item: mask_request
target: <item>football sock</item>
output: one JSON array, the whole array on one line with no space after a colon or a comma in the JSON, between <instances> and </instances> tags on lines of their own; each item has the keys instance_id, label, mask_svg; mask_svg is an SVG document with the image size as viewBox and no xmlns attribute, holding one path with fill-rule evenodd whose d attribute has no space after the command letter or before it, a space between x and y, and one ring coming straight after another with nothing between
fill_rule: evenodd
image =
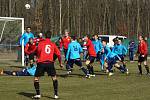
<instances>
[{"instance_id":1,"label":"football sock","mask_svg":"<svg viewBox=\"0 0 150 100\"><path fill-rule=\"evenodd\" d=\"M91 74L94 75L94 70L92 64L90 67Z\"/></svg>"},{"instance_id":2,"label":"football sock","mask_svg":"<svg viewBox=\"0 0 150 100\"><path fill-rule=\"evenodd\" d=\"M148 74L149 72L149 68L146 64L145 67L146 70Z\"/></svg>"},{"instance_id":3,"label":"football sock","mask_svg":"<svg viewBox=\"0 0 150 100\"><path fill-rule=\"evenodd\" d=\"M91 74L90 65L87 65L88 73Z\"/></svg>"},{"instance_id":4,"label":"football sock","mask_svg":"<svg viewBox=\"0 0 150 100\"><path fill-rule=\"evenodd\" d=\"M86 74L87 74L87 70L83 67L81 67L81 70Z\"/></svg>"},{"instance_id":5,"label":"football sock","mask_svg":"<svg viewBox=\"0 0 150 100\"><path fill-rule=\"evenodd\" d=\"M58 80L53 80L54 93L54 95L58 95Z\"/></svg>"},{"instance_id":6,"label":"football sock","mask_svg":"<svg viewBox=\"0 0 150 100\"><path fill-rule=\"evenodd\" d=\"M142 74L142 69L141 65L138 65L139 73Z\"/></svg>"},{"instance_id":7,"label":"football sock","mask_svg":"<svg viewBox=\"0 0 150 100\"><path fill-rule=\"evenodd\" d=\"M39 82L40 81L34 81L34 85L36 92L37 95L40 95Z\"/></svg>"}]
</instances>

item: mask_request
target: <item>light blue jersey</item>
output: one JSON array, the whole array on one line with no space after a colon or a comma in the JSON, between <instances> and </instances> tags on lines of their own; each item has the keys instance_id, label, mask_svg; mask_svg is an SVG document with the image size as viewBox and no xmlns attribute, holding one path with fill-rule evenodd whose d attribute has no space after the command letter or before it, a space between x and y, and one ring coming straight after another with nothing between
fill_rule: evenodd
<instances>
[{"instance_id":1,"label":"light blue jersey","mask_svg":"<svg viewBox=\"0 0 150 100\"><path fill-rule=\"evenodd\" d=\"M118 44L114 46L112 50L112 52L113 52L119 55L126 55L127 54L127 50L125 46L121 44Z\"/></svg>"},{"instance_id":2,"label":"light blue jersey","mask_svg":"<svg viewBox=\"0 0 150 100\"><path fill-rule=\"evenodd\" d=\"M80 44L76 41L72 41L68 46L68 52L67 50L66 60L71 59L75 59L80 58L80 53L83 52L83 51Z\"/></svg>"},{"instance_id":3,"label":"light blue jersey","mask_svg":"<svg viewBox=\"0 0 150 100\"><path fill-rule=\"evenodd\" d=\"M116 54L117 53L111 52L106 56L107 61L114 59L113 60L115 59L113 58L118 58L115 60L119 59L118 60L122 59Z\"/></svg>"},{"instance_id":4,"label":"light blue jersey","mask_svg":"<svg viewBox=\"0 0 150 100\"><path fill-rule=\"evenodd\" d=\"M94 48L96 52L97 53L102 50L102 44L100 40L94 40L96 41L92 41L92 42L94 46Z\"/></svg>"},{"instance_id":5,"label":"light blue jersey","mask_svg":"<svg viewBox=\"0 0 150 100\"><path fill-rule=\"evenodd\" d=\"M30 38L34 38L34 37L33 33L29 32L31 33L27 33L25 32L20 39L20 45L22 45L22 41L24 40L24 46L26 46L26 45L29 41Z\"/></svg>"},{"instance_id":6,"label":"light blue jersey","mask_svg":"<svg viewBox=\"0 0 150 100\"><path fill-rule=\"evenodd\" d=\"M110 52L111 54L111 51L109 47L107 46L103 47L104 49L104 54L106 58L109 54Z\"/></svg>"},{"instance_id":7,"label":"light blue jersey","mask_svg":"<svg viewBox=\"0 0 150 100\"><path fill-rule=\"evenodd\" d=\"M33 67L28 67L26 68L28 73L32 76L34 76L35 75L36 67L34 64Z\"/></svg>"}]
</instances>

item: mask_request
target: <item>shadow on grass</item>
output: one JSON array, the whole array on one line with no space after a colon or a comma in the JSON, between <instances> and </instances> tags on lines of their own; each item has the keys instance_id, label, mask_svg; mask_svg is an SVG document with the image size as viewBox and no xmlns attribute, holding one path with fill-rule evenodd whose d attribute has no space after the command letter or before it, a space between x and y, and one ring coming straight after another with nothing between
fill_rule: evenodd
<instances>
[{"instance_id":1,"label":"shadow on grass","mask_svg":"<svg viewBox=\"0 0 150 100\"><path fill-rule=\"evenodd\" d=\"M36 94L32 93L22 92L21 92L17 93L17 94L30 98L31 98Z\"/></svg>"}]
</instances>

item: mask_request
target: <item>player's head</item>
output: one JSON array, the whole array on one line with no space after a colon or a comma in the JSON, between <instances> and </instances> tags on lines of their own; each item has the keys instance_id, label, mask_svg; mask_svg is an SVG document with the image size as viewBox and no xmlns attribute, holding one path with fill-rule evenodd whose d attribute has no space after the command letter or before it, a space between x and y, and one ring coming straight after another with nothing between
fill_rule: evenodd
<instances>
[{"instance_id":1,"label":"player's head","mask_svg":"<svg viewBox=\"0 0 150 100\"><path fill-rule=\"evenodd\" d=\"M68 35L69 37L69 32L66 28L65 33L66 38Z\"/></svg>"},{"instance_id":2,"label":"player's head","mask_svg":"<svg viewBox=\"0 0 150 100\"><path fill-rule=\"evenodd\" d=\"M98 35L96 33L94 36L95 41L96 40L98 39Z\"/></svg>"},{"instance_id":3,"label":"player's head","mask_svg":"<svg viewBox=\"0 0 150 100\"><path fill-rule=\"evenodd\" d=\"M120 40L118 40L118 44L122 44L122 41Z\"/></svg>"},{"instance_id":4,"label":"player's head","mask_svg":"<svg viewBox=\"0 0 150 100\"><path fill-rule=\"evenodd\" d=\"M42 38L43 36L42 32L41 34L40 32L38 35L39 38Z\"/></svg>"},{"instance_id":5,"label":"player's head","mask_svg":"<svg viewBox=\"0 0 150 100\"><path fill-rule=\"evenodd\" d=\"M51 31L48 31L45 33L45 37L50 39L52 34Z\"/></svg>"},{"instance_id":6,"label":"player's head","mask_svg":"<svg viewBox=\"0 0 150 100\"><path fill-rule=\"evenodd\" d=\"M102 45L105 47L107 44L106 40L102 40Z\"/></svg>"},{"instance_id":7,"label":"player's head","mask_svg":"<svg viewBox=\"0 0 150 100\"><path fill-rule=\"evenodd\" d=\"M26 32L29 33L31 32L31 27L26 27Z\"/></svg>"},{"instance_id":8,"label":"player's head","mask_svg":"<svg viewBox=\"0 0 150 100\"><path fill-rule=\"evenodd\" d=\"M33 38L29 38L29 43L32 44L33 44L34 41Z\"/></svg>"},{"instance_id":9,"label":"player's head","mask_svg":"<svg viewBox=\"0 0 150 100\"><path fill-rule=\"evenodd\" d=\"M139 41L143 40L145 38L141 35L138 37Z\"/></svg>"},{"instance_id":10,"label":"player's head","mask_svg":"<svg viewBox=\"0 0 150 100\"><path fill-rule=\"evenodd\" d=\"M85 35L87 36L84 36L84 41L88 41L89 37L90 36Z\"/></svg>"},{"instance_id":11,"label":"player's head","mask_svg":"<svg viewBox=\"0 0 150 100\"><path fill-rule=\"evenodd\" d=\"M118 38L117 37L113 39L114 44L118 44Z\"/></svg>"},{"instance_id":12,"label":"player's head","mask_svg":"<svg viewBox=\"0 0 150 100\"><path fill-rule=\"evenodd\" d=\"M71 36L71 41L75 41L76 40L76 36Z\"/></svg>"}]
</instances>

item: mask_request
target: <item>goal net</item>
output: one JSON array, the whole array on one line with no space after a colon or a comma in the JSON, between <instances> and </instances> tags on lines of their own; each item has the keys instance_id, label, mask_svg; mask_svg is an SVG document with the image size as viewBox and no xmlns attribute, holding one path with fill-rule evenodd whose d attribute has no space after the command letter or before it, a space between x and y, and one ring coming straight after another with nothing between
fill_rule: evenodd
<instances>
[{"instance_id":1,"label":"goal net","mask_svg":"<svg viewBox=\"0 0 150 100\"><path fill-rule=\"evenodd\" d=\"M20 65L24 66L24 46L19 46L19 39L24 32L24 18L20 18L8 17L0 17L0 61L2 61L2 63L8 63L8 65L11 65L11 61L14 62L19 61L21 62Z\"/></svg>"}]
</instances>

